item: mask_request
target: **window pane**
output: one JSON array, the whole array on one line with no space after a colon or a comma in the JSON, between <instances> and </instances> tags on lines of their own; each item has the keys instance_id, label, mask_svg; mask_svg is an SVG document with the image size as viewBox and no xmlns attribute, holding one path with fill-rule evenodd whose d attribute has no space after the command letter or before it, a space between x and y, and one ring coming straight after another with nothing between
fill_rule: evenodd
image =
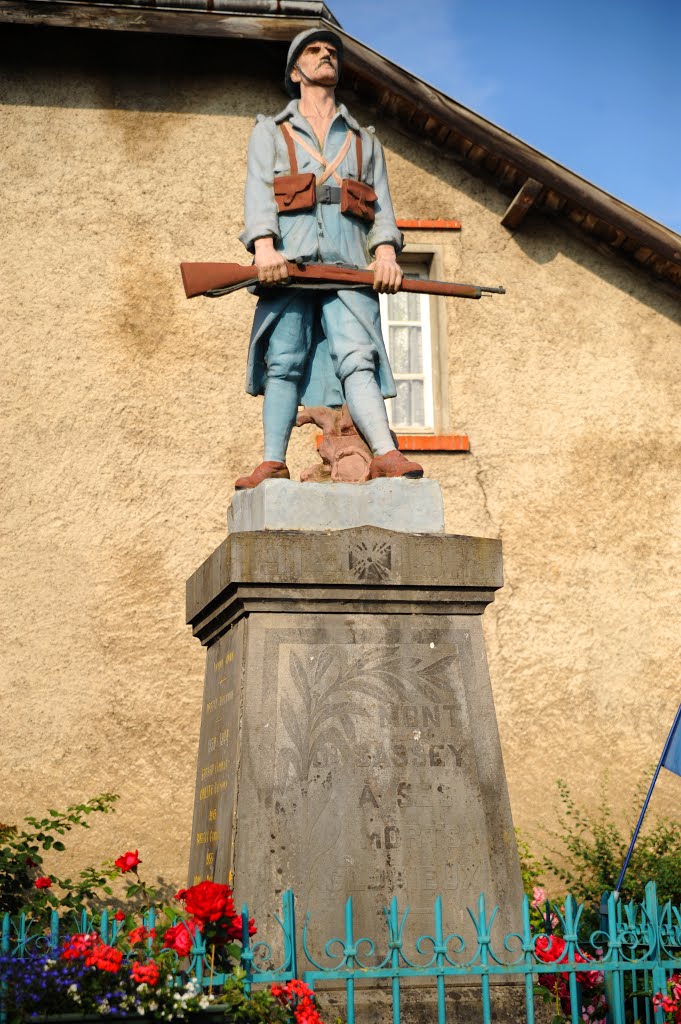
<instances>
[{"instance_id":1,"label":"window pane","mask_svg":"<svg viewBox=\"0 0 681 1024\"><path fill-rule=\"evenodd\" d=\"M428 297L420 294L401 292L395 295L380 294L381 327L390 363L396 382L397 397L386 402L391 426L397 431L403 433L434 429L433 390L433 368L431 364L431 340L430 305ZM405 277L413 279L426 279L430 276L426 266L410 264Z\"/></svg>"},{"instance_id":2,"label":"window pane","mask_svg":"<svg viewBox=\"0 0 681 1024\"><path fill-rule=\"evenodd\" d=\"M423 373L423 355L422 332L420 327L395 326L391 325L389 329L389 356L392 369L395 374L410 373Z\"/></svg>"},{"instance_id":3,"label":"window pane","mask_svg":"<svg viewBox=\"0 0 681 1024\"><path fill-rule=\"evenodd\" d=\"M409 341L409 328L390 326L389 331L389 357L392 369L394 373L408 373L410 364Z\"/></svg>"},{"instance_id":4,"label":"window pane","mask_svg":"<svg viewBox=\"0 0 681 1024\"><path fill-rule=\"evenodd\" d=\"M413 293L398 292L397 294L388 294L388 319L392 321L420 320L420 296Z\"/></svg>"},{"instance_id":5,"label":"window pane","mask_svg":"<svg viewBox=\"0 0 681 1024\"><path fill-rule=\"evenodd\" d=\"M397 396L393 401L393 422L397 425L406 425L410 423L410 382L404 381L396 381Z\"/></svg>"},{"instance_id":6,"label":"window pane","mask_svg":"<svg viewBox=\"0 0 681 1024\"><path fill-rule=\"evenodd\" d=\"M424 403L424 387L422 381L396 381L397 397L393 400L392 417L392 423L396 426L425 426Z\"/></svg>"},{"instance_id":7,"label":"window pane","mask_svg":"<svg viewBox=\"0 0 681 1024\"><path fill-rule=\"evenodd\" d=\"M422 381L411 381L411 423L415 425L425 425L424 402L424 386Z\"/></svg>"},{"instance_id":8,"label":"window pane","mask_svg":"<svg viewBox=\"0 0 681 1024\"><path fill-rule=\"evenodd\" d=\"M422 331L421 327L409 327L409 347L410 367L409 372L414 373L423 373L423 352Z\"/></svg>"}]
</instances>

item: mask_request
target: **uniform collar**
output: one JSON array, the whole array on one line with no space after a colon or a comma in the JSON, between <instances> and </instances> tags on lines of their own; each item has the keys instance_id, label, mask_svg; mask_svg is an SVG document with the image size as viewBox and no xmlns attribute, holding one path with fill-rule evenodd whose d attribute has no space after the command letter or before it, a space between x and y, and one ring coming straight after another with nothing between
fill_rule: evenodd
<instances>
[{"instance_id":1,"label":"uniform collar","mask_svg":"<svg viewBox=\"0 0 681 1024\"><path fill-rule=\"evenodd\" d=\"M303 128L307 128L308 124L299 112L297 99L293 99L289 104L274 117L274 123L279 124L287 120L291 120L293 124ZM349 113L346 106L341 102L337 108L338 113L344 120L349 128L356 132L360 132L360 126L353 116Z\"/></svg>"}]
</instances>

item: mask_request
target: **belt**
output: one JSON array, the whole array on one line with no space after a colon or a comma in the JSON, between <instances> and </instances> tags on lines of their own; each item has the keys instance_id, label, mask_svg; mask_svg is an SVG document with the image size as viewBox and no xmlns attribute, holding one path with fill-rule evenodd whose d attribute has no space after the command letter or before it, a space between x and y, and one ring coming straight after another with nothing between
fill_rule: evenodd
<instances>
[{"instance_id":1,"label":"belt","mask_svg":"<svg viewBox=\"0 0 681 1024\"><path fill-rule=\"evenodd\" d=\"M331 186L326 183L320 186L317 186L316 193L316 202L319 204L339 204L341 200L341 188L336 186Z\"/></svg>"}]
</instances>

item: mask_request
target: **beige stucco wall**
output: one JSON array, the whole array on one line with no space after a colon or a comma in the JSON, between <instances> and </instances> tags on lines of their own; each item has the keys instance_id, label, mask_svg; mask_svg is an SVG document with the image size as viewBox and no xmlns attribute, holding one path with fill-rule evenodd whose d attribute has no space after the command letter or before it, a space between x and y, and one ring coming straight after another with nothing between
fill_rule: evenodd
<instances>
[{"instance_id":1,"label":"beige stucco wall","mask_svg":"<svg viewBox=\"0 0 681 1024\"><path fill-rule=\"evenodd\" d=\"M110 789L122 794L119 812L78 843L83 855L103 858L137 846L150 872L183 883L187 864L204 653L184 623L184 580L223 538L232 479L260 460L260 400L244 396L242 377L254 299L243 292L217 301L183 299L177 267L180 258L245 260L239 241L245 149L256 112L277 110L285 101L279 87L249 71L142 72L131 59L102 72L20 56L0 74L0 141L6 169L2 193L3 423L1 685L3 821ZM681 493L679 303L639 274L593 251L546 220L530 218L515 237L499 226L506 199L431 149L422 148L354 103L361 120L375 123L385 145L395 206L402 217L457 216L464 222L461 234L413 233L413 241L441 244L447 277L507 286L503 299L448 302L450 428L471 437L472 454L424 456L427 473L442 483L449 531L502 537L507 585L485 617L491 672L516 823L529 834L552 814L555 777L564 776L587 801L595 802L603 769L610 767L613 801L633 813L631 792L660 748L677 703ZM313 461L313 430L297 431L289 457L293 472ZM663 778L656 803L670 811L679 805L678 782Z\"/></svg>"}]
</instances>

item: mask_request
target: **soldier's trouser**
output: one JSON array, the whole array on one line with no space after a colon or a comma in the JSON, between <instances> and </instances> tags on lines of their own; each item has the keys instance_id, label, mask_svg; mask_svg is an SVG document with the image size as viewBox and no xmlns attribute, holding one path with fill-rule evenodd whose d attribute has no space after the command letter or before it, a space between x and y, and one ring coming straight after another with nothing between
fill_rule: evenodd
<instances>
[{"instance_id":1,"label":"soldier's trouser","mask_svg":"<svg viewBox=\"0 0 681 1024\"><path fill-rule=\"evenodd\" d=\"M265 460L283 462L297 412L299 391L312 345L316 318L320 317L322 330L328 345L335 373L341 383L350 414L376 456L394 448L389 428L385 406L376 378L377 351L374 341L360 322L334 292L319 292L297 294L274 325L267 339L265 396L263 410Z\"/></svg>"}]
</instances>

